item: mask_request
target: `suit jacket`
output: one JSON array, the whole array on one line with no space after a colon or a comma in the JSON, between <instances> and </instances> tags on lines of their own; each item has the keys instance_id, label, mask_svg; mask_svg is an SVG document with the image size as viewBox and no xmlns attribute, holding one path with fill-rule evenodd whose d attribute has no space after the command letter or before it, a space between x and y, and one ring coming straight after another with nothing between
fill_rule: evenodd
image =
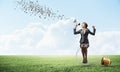
<instances>
[{"instance_id":1,"label":"suit jacket","mask_svg":"<svg viewBox=\"0 0 120 72\"><path fill-rule=\"evenodd\" d=\"M87 28L85 32L83 31L85 30L81 29L77 31L75 30L77 29L73 29L75 35L78 34L82 35L81 36L80 40L80 44L89 44L88 35L88 34L95 35L96 29L94 28L92 33L88 28Z\"/></svg>"}]
</instances>

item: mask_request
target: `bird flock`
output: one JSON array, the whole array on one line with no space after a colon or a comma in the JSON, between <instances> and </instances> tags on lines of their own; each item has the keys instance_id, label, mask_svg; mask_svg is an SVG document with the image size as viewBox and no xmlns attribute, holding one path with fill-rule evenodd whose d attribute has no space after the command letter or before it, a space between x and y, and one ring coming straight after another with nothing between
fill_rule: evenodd
<instances>
[{"instance_id":1,"label":"bird flock","mask_svg":"<svg viewBox=\"0 0 120 72\"><path fill-rule=\"evenodd\" d=\"M46 6L40 5L38 0L33 1L31 0L18 0L20 1L16 1L16 5L17 3L16 8L20 8L24 13L31 15L38 16L41 20L42 18L45 19L57 19L61 20L65 18L66 17L62 14L63 15L60 15L58 10L56 11L53 10L53 9Z\"/></svg>"}]
</instances>

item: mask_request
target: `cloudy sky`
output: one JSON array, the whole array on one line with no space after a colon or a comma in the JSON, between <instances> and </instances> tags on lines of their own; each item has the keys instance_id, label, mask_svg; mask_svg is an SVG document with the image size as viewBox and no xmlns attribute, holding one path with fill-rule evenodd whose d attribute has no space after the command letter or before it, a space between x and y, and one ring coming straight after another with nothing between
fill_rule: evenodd
<instances>
[{"instance_id":1,"label":"cloudy sky","mask_svg":"<svg viewBox=\"0 0 120 72\"><path fill-rule=\"evenodd\" d=\"M17 8L16 10L16 0L0 0L0 54L3 55L18 55L16 54L24 55L28 54L39 55L75 55L77 50L78 48L79 50L79 41L80 35L74 35L73 32L73 28L74 24L73 23L73 19L75 18L80 22L87 22L89 26L88 28L92 31L92 25L96 26L97 31L95 36L93 36L89 35L90 44L89 51L89 55L103 55L105 54L116 55L120 54L120 28L120 20L119 22L120 16L120 1L118 0L68 0L43 0L39 0L39 4L47 6L55 10L59 10L61 14L63 14L70 19L58 20L53 20L51 19L47 20L41 19L36 16L31 16L25 13L19 9Z\"/></svg>"}]
</instances>

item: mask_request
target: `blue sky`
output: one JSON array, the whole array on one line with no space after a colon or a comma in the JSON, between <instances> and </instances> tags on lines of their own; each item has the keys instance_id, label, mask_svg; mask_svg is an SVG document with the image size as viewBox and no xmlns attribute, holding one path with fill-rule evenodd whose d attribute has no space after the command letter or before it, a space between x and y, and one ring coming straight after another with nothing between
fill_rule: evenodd
<instances>
[{"instance_id":1,"label":"blue sky","mask_svg":"<svg viewBox=\"0 0 120 72\"><path fill-rule=\"evenodd\" d=\"M67 17L74 17L78 19L79 21L83 22L83 21L87 22L90 26L93 25L95 25L98 29L98 31L106 31L115 30L119 30L120 22L119 23L120 15L120 1L118 0L74 0L66 1L68 0L62 1L64 0L55 1L57 0L50 1L52 0L39 0L40 4L48 6L51 8L53 8L55 10L59 10L61 14L63 14ZM5 34L10 32L17 28L22 28L28 24L29 22L33 22L40 21L40 19L36 17L27 15L23 13L23 12L18 9L16 10L14 9L16 5L15 2L17 0L1 0L0 3L1 12L0 13L0 25L1 23L0 29L0 33L1 33Z\"/></svg>"},{"instance_id":2,"label":"blue sky","mask_svg":"<svg viewBox=\"0 0 120 72\"><path fill-rule=\"evenodd\" d=\"M120 20L119 22L120 16L120 1L118 0L39 0L39 2L41 5L45 5L49 7L54 9L55 11L58 10L59 10L60 14L64 14L67 17L73 17L77 19L81 22L87 22L89 26L90 30L92 25L96 26L97 30L98 33L107 32L117 32L115 31L119 32L120 30ZM15 10L16 3L14 2L17 0L0 0L0 35L3 36L8 36L8 37L18 30L18 31L22 30L24 31L31 23L35 24L39 22L40 22L49 26L49 24L54 24L60 21L45 20L39 19L40 18L34 16L30 16L27 14L26 14L19 9L17 9ZM70 38L70 40L74 39L74 35L72 35L72 29L73 25L71 20L69 23L69 25L67 25L68 28L61 26L60 33L62 28L66 29L64 30L71 30L67 32L68 41ZM58 35L54 35L57 37L55 38L59 41L61 41L57 39L58 38L59 38L58 33L56 32L58 31L53 32L51 31L50 33L57 34L58 34ZM68 47L64 45L61 47L65 48ZM32 38L35 40L36 42L36 38ZM14 50L10 49L8 49L12 51ZM69 43L67 44L71 44L73 43ZM24 37L27 38L27 36ZM75 47L75 46L76 45L72 46ZM49 34L49 32L47 33ZM49 50L48 48L47 50ZM79 40L79 37L78 38ZM14 43L13 44L14 46ZM72 48L71 49L72 51Z\"/></svg>"}]
</instances>

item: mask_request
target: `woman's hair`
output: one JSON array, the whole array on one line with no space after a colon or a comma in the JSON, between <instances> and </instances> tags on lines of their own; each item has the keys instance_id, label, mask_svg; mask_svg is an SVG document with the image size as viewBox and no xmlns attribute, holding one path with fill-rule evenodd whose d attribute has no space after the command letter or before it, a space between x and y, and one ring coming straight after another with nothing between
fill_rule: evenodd
<instances>
[{"instance_id":1,"label":"woman's hair","mask_svg":"<svg viewBox=\"0 0 120 72\"><path fill-rule=\"evenodd\" d=\"M83 25L84 23L87 29L88 25L86 22L85 22L82 23Z\"/></svg>"}]
</instances>

